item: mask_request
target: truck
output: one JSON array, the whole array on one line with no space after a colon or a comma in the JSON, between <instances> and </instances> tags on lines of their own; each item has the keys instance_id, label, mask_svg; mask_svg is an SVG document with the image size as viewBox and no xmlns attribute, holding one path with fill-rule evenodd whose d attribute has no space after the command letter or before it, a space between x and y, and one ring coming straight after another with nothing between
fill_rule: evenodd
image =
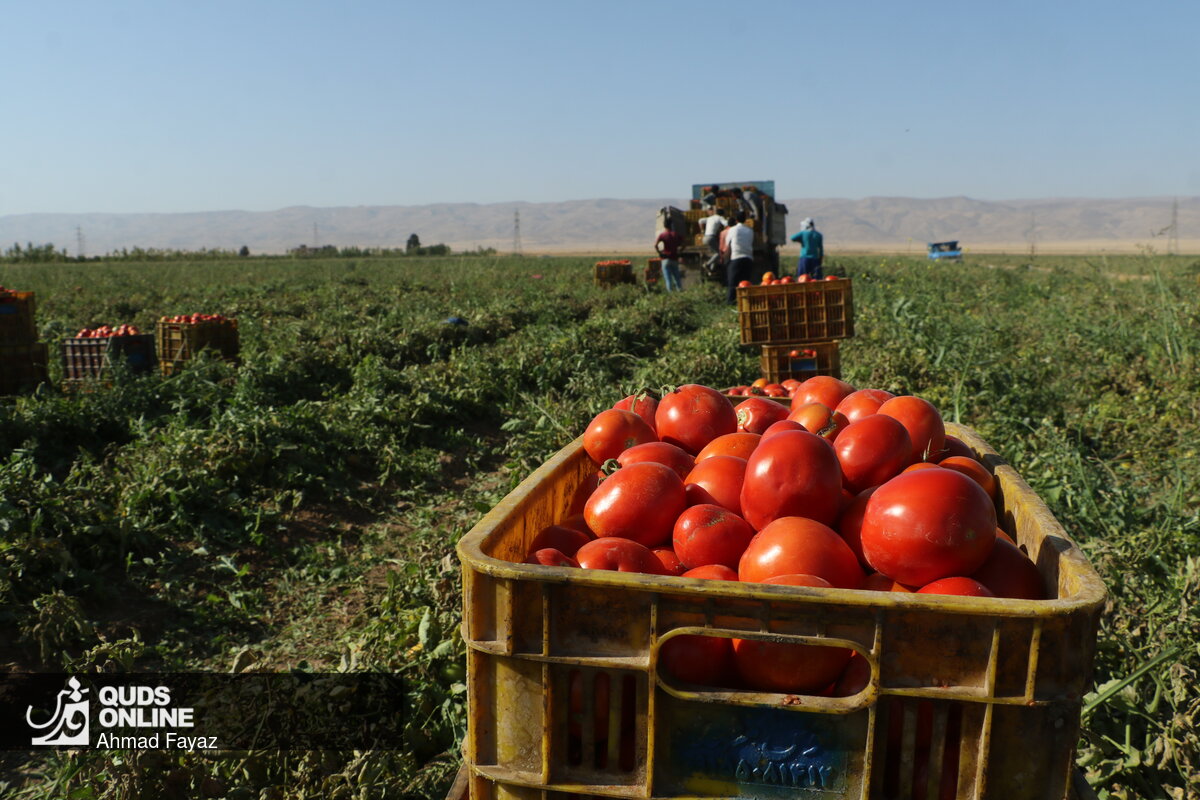
<instances>
[{"instance_id":1,"label":"truck","mask_svg":"<svg viewBox=\"0 0 1200 800\"><path fill-rule=\"evenodd\" d=\"M724 283L725 271L720 263L712 260L710 250L704 245L701 221L716 210L732 224L734 215L740 210L747 213L747 224L754 229L754 266L752 280L757 283L764 272L779 272L779 247L787 243L786 218L787 206L776 202L774 181L743 181L737 182L693 184L688 209L684 210L668 205L657 212L656 235L669 227L683 238L684 244L680 254L681 267L698 270L702 279Z\"/></svg>"},{"instance_id":2,"label":"truck","mask_svg":"<svg viewBox=\"0 0 1200 800\"><path fill-rule=\"evenodd\" d=\"M962 261L962 251L957 240L948 241L928 243L928 259L933 260L945 260Z\"/></svg>"}]
</instances>

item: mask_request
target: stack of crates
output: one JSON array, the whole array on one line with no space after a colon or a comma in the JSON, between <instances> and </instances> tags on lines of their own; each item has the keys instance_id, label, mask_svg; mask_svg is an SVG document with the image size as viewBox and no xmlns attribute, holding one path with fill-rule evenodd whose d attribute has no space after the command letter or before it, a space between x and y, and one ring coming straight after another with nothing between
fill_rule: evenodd
<instances>
[{"instance_id":1,"label":"stack of crates","mask_svg":"<svg viewBox=\"0 0 1200 800\"><path fill-rule=\"evenodd\" d=\"M235 362L239 360L240 342L237 319L222 318L192 322L161 320L157 323L156 334L158 357L163 375L174 375L202 350L209 349L224 360Z\"/></svg>"},{"instance_id":2,"label":"stack of crates","mask_svg":"<svg viewBox=\"0 0 1200 800\"><path fill-rule=\"evenodd\" d=\"M597 469L578 439L537 470L478 523L457 545L464 583L462 635L467 645L468 729L463 751L472 800L614 797L873 800L955 798L959 800L1062 800L1070 795L1083 698L1091 686L1097 627L1106 592L1097 574L1036 493L973 430L948 423L947 432L961 439L996 477L998 520L1038 567L1048 599L1022 600L767 585L523 564L531 543L542 529L565 518ZM679 636L757 639L854 650L870 668L868 684L854 695L786 694L684 683L663 667L663 646Z\"/></svg>"},{"instance_id":3,"label":"stack of crates","mask_svg":"<svg viewBox=\"0 0 1200 800\"><path fill-rule=\"evenodd\" d=\"M0 287L0 396L27 392L48 380L48 349L45 343L38 343L35 321L35 297L33 292L19 292Z\"/></svg>"},{"instance_id":4,"label":"stack of crates","mask_svg":"<svg viewBox=\"0 0 1200 800\"><path fill-rule=\"evenodd\" d=\"M594 267L594 281L596 286L609 287L621 284L632 284L636 283L631 260L610 260L596 263Z\"/></svg>"},{"instance_id":5,"label":"stack of crates","mask_svg":"<svg viewBox=\"0 0 1200 800\"><path fill-rule=\"evenodd\" d=\"M741 345L762 345L760 364L763 376L770 384L792 379L802 381L820 374L841 378L839 341L854 336L854 319L852 283L850 278L744 287L736 289Z\"/></svg>"},{"instance_id":6,"label":"stack of crates","mask_svg":"<svg viewBox=\"0 0 1200 800\"><path fill-rule=\"evenodd\" d=\"M657 286L660 281L662 273L662 258L649 258L644 273L644 282L648 289Z\"/></svg>"},{"instance_id":7,"label":"stack of crates","mask_svg":"<svg viewBox=\"0 0 1200 800\"><path fill-rule=\"evenodd\" d=\"M63 379L68 387L95 381L111 381L114 366L120 365L134 373L147 373L153 370L156 360L154 337L150 334L126 335L102 337L76 337L65 339L62 344Z\"/></svg>"}]
</instances>

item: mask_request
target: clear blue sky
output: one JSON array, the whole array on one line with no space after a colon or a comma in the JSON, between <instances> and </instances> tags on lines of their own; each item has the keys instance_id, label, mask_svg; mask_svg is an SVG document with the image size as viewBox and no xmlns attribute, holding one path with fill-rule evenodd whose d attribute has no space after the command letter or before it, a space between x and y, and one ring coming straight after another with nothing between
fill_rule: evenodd
<instances>
[{"instance_id":1,"label":"clear blue sky","mask_svg":"<svg viewBox=\"0 0 1200 800\"><path fill-rule=\"evenodd\" d=\"M641 2L453 2L190 0L8 0L0 56L0 215L37 212L164 212L457 202L551 201L588 198L683 198L694 182L773 178L783 198L963 195L983 199L1200 195L1200 3L1182 2L804 2L797 0Z\"/></svg>"}]
</instances>

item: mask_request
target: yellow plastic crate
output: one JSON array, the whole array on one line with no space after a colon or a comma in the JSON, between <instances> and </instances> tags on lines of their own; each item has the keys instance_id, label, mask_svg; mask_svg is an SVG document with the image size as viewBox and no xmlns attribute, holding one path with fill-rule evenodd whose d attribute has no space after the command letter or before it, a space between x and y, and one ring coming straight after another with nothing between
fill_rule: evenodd
<instances>
[{"instance_id":1,"label":"yellow plastic crate","mask_svg":"<svg viewBox=\"0 0 1200 800\"><path fill-rule=\"evenodd\" d=\"M835 340L827 342L806 342L777 345L763 345L760 358L760 366L763 377L770 383L780 383L784 380L793 379L802 381L815 376L830 376L841 379L839 343ZM802 352L798 357L792 358L791 353L798 350ZM813 355L803 355L806 350L812 351Z\"/></svg>"},{"instance_id":2,"label":"yellow plastic crate","mask_svg":"<svg viewBox=\"0 0 1200 800\"><path fill-rule=\"evenodd\" d=\"M1091 685L1096 626L1106 589L1086 559L1029 486L970 429L946 426L979 454L999 479L1001 523L1029 553L1055 597L1044 602L786 587L532 566L522 563L531 540L545 526L564 518L576 489L595 468L577 440L554 456L486 515L458 544L464 584L463 636L468 646L469 727L464 749L472 799L598 796L649 798L734 797L908 798L908 789L885 793L886 784L909 788L918 762L937 780L946 758L958 755L957 796L961 800L1060 800L1069 795L1083 694ZM687 634L751 637L853 648L871 663L871 684L856 696L840 698L722 690L680 684L657 666L661 646L672 637ZM922 715L928 719L929 749L917 752L915 730ZM950 728L960 731L956 752L947 746Z\"/></svg>"},{"instance_id":3,"label":"yellow plastic crate","mask_svg":"<svg viewBox=\"0 0 1200 800\"><path fill-rule=\"evenodd\" d=\"M854 336L854 318L852 281L847 278L833 280L737 288L736 292L741 344L746 345L838 340Z\"/></svg>"}]
</instances>

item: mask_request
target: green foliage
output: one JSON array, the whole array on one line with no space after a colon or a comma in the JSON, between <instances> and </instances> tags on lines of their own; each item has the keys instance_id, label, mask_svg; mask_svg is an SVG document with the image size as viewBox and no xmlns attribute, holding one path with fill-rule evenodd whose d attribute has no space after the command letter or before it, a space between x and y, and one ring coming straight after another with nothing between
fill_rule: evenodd
<instances>
[{"instance_id":1,"label":"green foliage","mask_svg":"<svg viewBox=\"0 0 1200 800\"><path fill-rule=\"evenodd\" d=\"M111 385L69 394L47 386L31 396L0 400L0 632L14 660L28 667L152 669L384 669L403 673L414 710L407 751L397 753L71 754L7 757L0 784L27 797L288 796L441 796L454 770L465 717L461 604L453 544L528 471L578 435L595 412L638 389L690 382L721 386L747 382L758 373L758 352L738 346L736 320L711 284L674 294L592 287L589 259L496 257L487 253L433 257L359 251L305 260L209 254L81 264L0 264L0 284L38 292L40 336L50 344L97 320L151 328L160 315L217 311L240 319L242 362L237 367L205 356L176 377L117 375ZM1101 259L972 257L960 265L891 258L842 259L828 271L854 276L858 336L841 344L844 377L857 385L923 395L952 419L975 427L1028 479L1091 558L1112 592L1100 631L1096 692L1087 699L1080 762L1103 798L1181 798L1198 792L1196 683L1200 660L1200 471L1195 469L1200 438L1200 302L1194 264L1145 254Z\"/></svg>"}]
</instances>

